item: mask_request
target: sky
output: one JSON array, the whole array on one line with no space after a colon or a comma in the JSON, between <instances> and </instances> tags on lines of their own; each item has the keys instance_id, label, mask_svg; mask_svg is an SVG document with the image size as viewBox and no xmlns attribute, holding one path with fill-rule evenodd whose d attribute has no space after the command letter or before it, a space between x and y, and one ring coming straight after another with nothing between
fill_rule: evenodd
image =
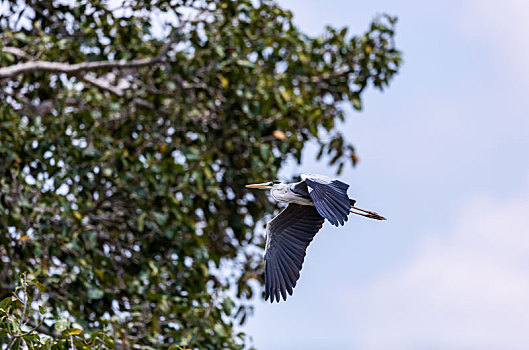
<instances>
[{"instance_id":1,"label":"sky","mask_svg":"<svg viewBox=\"0 0 529 350\"><path fill-rule=\"evenodd\" d=\"M356 147L361 162L353 169L346 169L339 179L351 184L349 192L360 207L374 210L389 218L385 223L353 216L344 227L324 226L310 246L294 295L285 302L271 304L257 299L255 311L244 328L258 349L315 349L529 349L529 176L529 64L529 3L523 0L403 1L386 0L352 1L280 0L280 5L293 11L295 23L306 33L318 35L327 24L337 27L348 26L353 33L362 33L375 15L383 12L398 16L397 45L403 52L404 64L399 74L383 93L370 90L364 96L364 111L349 113L342 130ZM335 174L325 163L315 161L315 148L309 145L301 165L289 164L280 173L285 179L301 173Z\"/></svg>"}]
</instances>

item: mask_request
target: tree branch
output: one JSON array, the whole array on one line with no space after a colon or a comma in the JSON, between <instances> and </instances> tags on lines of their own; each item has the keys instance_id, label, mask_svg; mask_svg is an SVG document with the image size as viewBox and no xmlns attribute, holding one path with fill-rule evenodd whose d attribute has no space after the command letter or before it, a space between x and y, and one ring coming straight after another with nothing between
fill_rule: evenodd
<instances>
[{"instance_id":1,"label":"tree branch","mask_svg":"<svg viewBox=\"0 0 529 350\"><path fill-rule=\"evenodd\" d=\"M122 88L118 86L111 85L108 81L85 74L85 75L80 77L80 79L103 90L105 90L121 98L124 94L123 88Z\"/></svg>"},{"instance_id":2,"label":"tree branch","mask_svg":"<svg viewBox=\"0 0 529 350\"><path fill-rule=\"evenodd\" d=\"M346 76L352 72L351 67L347 66L343 66L330 73L324 73L318 76L309 77L303 76L294 76L293 79L297 80L302 83L319 84L317 83L328 82L332 80L341 76Z\"/></svg>"},{"instance_id":3,"label":"tree branch","mask_svg":"<svg viewBox=\"0 0 529 350\"><path fill-rule=\"evenodd\" d=\"M164 45L156 56L151 58L147 58L128 61L123 60L119 61L107 61L85 62L74 64L36 60L25 52L15 47L1 47L2 51L12 54L18 57L23 58L30 61L23 63L0 68L0 79L12 78L20 74L28 73L38 71L64 73L71 75L75 75L81 73L100 69L121 68L137 68L155 64L164 61L165 56L177 39L179 31L175 30L172 36ZM90 82L95 85L105 86L99 81L95 81L89 78ZM105 90L110 91L107 86Z\"/></svg>"},{"instance_id":4,"label":"tree branch","mask_svg":"<svg viewBox=\"0 0 529 350\"><path fill-rule=\"evenodd\" d=\"M22 50L18 48L12 47L2 47L2 51L9 53L13 55L30 61L35 59L33 57L27 54Z\"/></svg>"},{"instance_id":5,"label":"tree branch","mask_svg":"<svg viewBox=\"0 0 529 350\"><path fill-rule=\"evenodd\" d=\"M27 62L2 68L0 68L0 79L12 78L20 74L29 73L37 71L63 73L73 75L84 72L108 68L136 68L151 65L162 61L162 57L157 56L153 58L128 61L108 61L86 62L74 64L53 62L38 60Z\"/></svg>"},{"instance_id":6,"label":"tree branch","mask_svg":"<svg viewBox=\"0 0 529 350\"><path fill-rule=\"evenodd\" d=\"M41 71L58 72L75 75L81 72L104 68L135 68L153 64L163 61L166 54L176 39L175 34L164 46L163 46L158 55L150 59L144 59L129 61L109 61L89 62L74 64L51 62L36 60L19 48L11 47L4 47L0 50L29 61L22 64L0 68L0 79L4 79L13 77L19 74L35 71ZM109 92L119 97L124 96L124 88L119 86L112 85L109 81L87 74L79 75L79 79L98 88Z\"/></svg>"},{"instance_id":7,"label":"tree branch","mask_svg":"<svg viewBox=\"0 0 529 350\"><path fill-rule=\"evenodd\" d=\"M60 339L63 335L59 332L55 331L44 325L44 319L43 317L39 323L40 324L36 324L32 322L33 321L28 322L28 326L30 326L33 330L35 332L49 336L49 337L58 338Z\"/></svg>"}]
</instances>

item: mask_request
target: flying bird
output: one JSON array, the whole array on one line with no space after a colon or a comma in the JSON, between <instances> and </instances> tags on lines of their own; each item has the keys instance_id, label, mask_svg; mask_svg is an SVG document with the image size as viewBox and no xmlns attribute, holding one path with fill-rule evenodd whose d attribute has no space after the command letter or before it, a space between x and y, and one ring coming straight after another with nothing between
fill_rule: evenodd
<instances>
[{"instance_id":1,"label":"flying bird","mask_svg":"<svg viewBox=\"0 0 529 350\"><path fill-rule=\"evenodd\" d=\"M291 183L283 183L277 180L265 183L245 185L247 188L270 189L271 196L277 201L289 203L287 207L278 215L266 224L265 269L265 300L280 301L280 296L286 301L287 293L291 296L299 278L307 247L320 229L326 219L334 226L344 225L348 218L348 214L352 213L373 219L385 220L385 218L374 212L359 208L354 205L356 201L349 198L347 192L349 185L340 181L323 175L303 174L301 182Z\"/></svg>"}]
</instances>

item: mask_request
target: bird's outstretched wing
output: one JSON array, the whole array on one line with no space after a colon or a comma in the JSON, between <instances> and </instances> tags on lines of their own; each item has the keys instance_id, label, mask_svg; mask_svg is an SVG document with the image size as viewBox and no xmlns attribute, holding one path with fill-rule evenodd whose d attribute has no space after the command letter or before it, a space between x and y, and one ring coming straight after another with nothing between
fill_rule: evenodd
<instances>
[{"instance_id":1,"label":"bird's outstretched wing","mask_svg":"<svg viewBox=\"0 0 529 350\"><path fill-rule=\"evenodd\" d=\"M277 216L267 223L266 232L265 265L265 300L271 297L271 302L280 300L280 294L286 301L287 293L291 295L299 277L307 248L315 235L321 228L325 219L318 214L317 210L311 206L304 206L292 203Z\"/></svg>"},{"instance_id":2,"label":"bird's outstretched wing","mask_svg":"<svg viewBox=\"0 0 529 350\"><path fill-rule=\"evenodd\" d=\"M328 220L333 225L338 226L338 224L343 225L347 221L351 206L347 191L349 185L337 180L321 175L316 175L302 174L301 176L305 183L307 184L310 196L319 214Z\"/></svg>"}]
</instances>

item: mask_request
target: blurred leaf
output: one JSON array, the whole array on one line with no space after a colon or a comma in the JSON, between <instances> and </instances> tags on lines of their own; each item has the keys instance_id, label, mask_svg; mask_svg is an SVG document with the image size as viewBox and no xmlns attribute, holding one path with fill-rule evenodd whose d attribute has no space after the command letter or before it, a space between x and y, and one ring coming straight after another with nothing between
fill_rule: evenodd
<instances>
[{"instance_id":1,"label":"blurred leaf","mask_svg":"<svg viewBox=\"0 0 529 350\"><path fill-rule=\"evenodd\" d=\"M351 101L353 106L356 110L361 110L362 108L362 103L359 96L355 95L354 95Z\"/></svg>"},{"instance_id":2,"label":"blurred leaf","mask_svg":"<svg viewBox=\"0 0 529 350\"><path fill-rule=\"evenodd\" d=\"M13 297L10 296L5 298L0 302L0 309L5 310L6 310L9 305L11 305Z\"/></svg>"},{"instance_id":3,"label":"blurred leaf","mask_svg":"<svg viewBox=\"0 0 529 350\"><path fill-rule=\"evenodd\" d=\"M94 287L90 287L88 290L88 298L91 299L100 299L102 298L104 294L103 291L99 289Z\"/></svg>"},{"instance_id":4,"label":"blurred leaf","mask_svg":"<svg viewBox=\"0 0 529 350\"><path fill-rule=\"evenodd\" d=\"M286 137L285 133L279 130L274 130L273 132L273 136L278 139L281 140L287 139L286 138Z\"/></svg>"},{"instance_id":5,"label":"blurred leaf","mask_svg":"<svg viewBox=\"0 0 529 350\"><path fill-rule=\"evenodd\" d=\"M44 293L46 290L46 286L42 284L38 281L34 280L29 280L28 282L32 283L34 285L38 288L41 293Z\"/></svg>"},{"instance_id":6,"label":"blurred leaf","mask_svg":"<svg viewBox=\"0 0 529 350\"><path fill-rule=\"evenodd\" d=\"M80 334L83 332L81 329L76 328L72 328L68 330L67 333L71 335L75 335Z\"/></svg>"},{"instance_id":7,"label":"blurred leaf","mask_svg":"<svg viewBox=\"0 0 529 350\"><path fill-rule=\"evenodd\" d=\"M55 324L55 328L58 332L62 332L68 328L70 323L68 319L63 318L63 319L58 320Z\"/></svg>"},{"instance_id":8,"label":"blurred leaf","mask_svg":"<svg viewBox=\"0 0 529 350\"><path fill-rule=\"evenodd\" d=\"M81 220L82 218L81 212L80 214L78 211L74 210L72 213L74 217L78 220Z\"/></svg>"},{"instance_id":9,"label":"blurred leaf","mask_svg":"<svg viewBox=\"0 0 529 350\"><path fill-rule=\"evenodd\" d=\"M221 83L221 85L223 88L227 88L229 84L229 83L228 79L221 75L218 76Z\"/></svg>"}]
</instances>

